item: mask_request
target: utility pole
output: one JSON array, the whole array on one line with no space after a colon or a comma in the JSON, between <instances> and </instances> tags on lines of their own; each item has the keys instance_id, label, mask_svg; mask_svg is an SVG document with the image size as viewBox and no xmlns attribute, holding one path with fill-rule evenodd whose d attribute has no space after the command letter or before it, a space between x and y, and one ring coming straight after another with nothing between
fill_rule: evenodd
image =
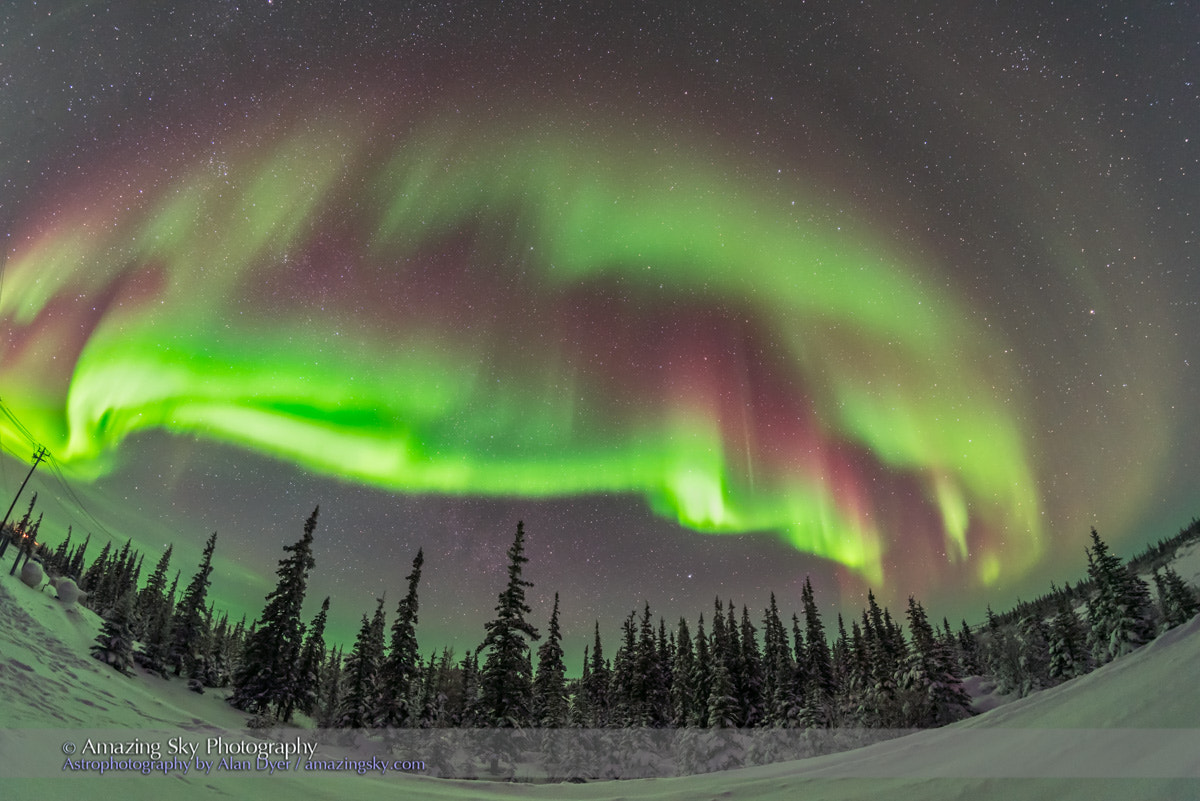
<instances>
[{"instance_id":1,"label":"utility pole","mask_svg":"<svg viewBox=\"0 0 1200 801\"><path fill-rule=\"evenodd\" d=\"M10 541L4 533L4 528L7 524L10 516L21 494L37 466L47 455L47 449L39 445L38 451L34 455L34 460L29 472L22 483L0 525L0 557L2 557ZM17 563L20 559L22 549L18 547L18 555L10 572L11 576L15 571Z\"/></svg>"}]
</instances>

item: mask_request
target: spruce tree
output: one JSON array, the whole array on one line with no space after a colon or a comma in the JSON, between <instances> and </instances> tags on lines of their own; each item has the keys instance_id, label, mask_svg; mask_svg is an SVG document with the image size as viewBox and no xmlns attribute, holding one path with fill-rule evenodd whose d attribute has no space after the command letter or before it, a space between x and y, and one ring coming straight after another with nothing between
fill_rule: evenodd
<instances>
[{"instance_id":1,"label":"spruce tree","mask_svg":"<svg viewBox=\"0 0 1200 801\"><path fill-rule=\"evenodd\" d=\"M739 685L737 689L741 706L741 725L747 727L761 726L766 716L766 711L763 690L763 674L762 657L757 643L756 631L751 622L747 606L743 606L740 630L740 644L738 661L739 675Z\"/></svg>"},{"instance_id":2,"label":"spruce tree","mask_svg":"<svg viewBox=\"0 0 1200 801\"><path fill-rule=\"evenodd\" d=\"M955 669L953 656L935 633L921 604L910 595L908 606L909 627L912 637L912 647L907 654L899 686L903 725L922 728L939 726L970 716L970 698L964 689Z\"/></svg>"},{"instance_id":3,"label":"spruce tree","mask_svg":"<svg viewBox=\"0 0 1200 801\"><path fill-rule=\"evenodd\" d=\"M88 607L97 610L94 594L107 568L111 547L111 542L106 542L96 559L82 576L80 588L89 594Z\"/></svg>"},{"instance_id":4,"label":"spruce tree","mask_svg":"<svg viewBox=\"0 0 1200 801\"><path fill-rule=\"evenodd\" d=\"M1040 616L1035 613L1021 619L1018 625L1017 639L1023 684L1021 691L1022 696L1049 686L1051 682L1049 645L1051 637L1050 631Z\"/></svg>"},{"instance_id":5,"label":"spruce tree","mask_svg":"<svg viewBox=\"0 0 1200 801\"><path fill-rule=\"evenodd\" d=\"M543 728L561 728L567 723L567 696L565 682L565 670L559 622L559 597L556 592L546 640L539 646L537 670L533 685L533 724Z\"/></svg>"},{"instance_id":6,"label":"spruce tree","mask_svg":"<svg viewBox=\"0 0 1200 801\"><path fill-rule=\"evenodd\" d=\"M82 586L83 566L91 535L90 531L85 537L84 541L72 554L67 571L67 575L73 578L78 585Z\"/></svg>"},{"instance_id":7,"label":"spruce tree","mask_svg":"<svg viewBox=\"0 0 1200 801\"><path fill-rule=\"evenodd\" d=\"M692 725L695 696L696 667L692 639L685 619L680 617L676 645L670 696L671 700L671 724L676 727L684 727Z\"/></svg>"},{"instance_id":8,"label":"spruce tree","mask_svg":"<svg viewBox=\"0 0 1200 801\"><path fill-rule=\"evenodd\" d=\"M533 586L532 582L522 579L522 567L528 560L524 554L524 522L518 522L515 539L508 552L508 581L496 607L497 617L485 624L486 636L481 648L489 650L480 675L481 703L488 722L496 727L519 727L529 722L532 679L529 666L529 640L534 641L540 638L537 629L524 618L531 610L525 601L525 589Z\"/></svg>"},{"instance_id":9,"label":"spruce tree","mask_svg":"<svg viewBox=\"0 0 1200 801\"><path fill-rule=\"evenodd\" d=\"M636 656L637 650L635 630L636 613L632 610L622 624L622 639L613 660L608 692L610 709L610 723L623 727L630 727L638 725L636 674Z\"/></svg>"},{"instance_id":10,"label":"spruce tree","mask_svg":"<svg viewBox=\"0 0 1200 801\"><path fill-rule=\"evenodd\" d=\"M964 676L971 676L980 675L981 667L979 663L978 644L977 639L964 618L957 636L957 643L960 667Z\"/></svg>"},{"instance_id":11,"label":"spruce tree","mask_svg":"<svg viewBox=\"0 0 1200 801\"><path fill-rule=\"evenodd\" d=\"M125 593L111 608L91 650L93 657L102 661L124 674L129 674L133 663L133 634L130 624L132 613L131 595Z\"/></svg>"},{"instance_id":12,"label":"spruce tree","mask_svg":"<svg viewBox=\"0 0 1200 801\"><path fill-rule=\"evenodd\" d=\"M316 721L321 728L333 728L337 726L339 710L341 705L342 669L342 653L341 646L337 646L329 655L328 661L324 664L320 672L321 678L320 691L316 709L314 710Z\"/></svg>"},{"instance_id":13,"label":"spruce tree","mask_svg":"<svg viewBox=\"0 0 1200 801\"><path fill-rule=\"evenodd\" d=\"M609 708L610 704L608 691L610 680L609 672L603 656L603 650L598 621L596 621L594 629L594 639L586 677L583 683L583 689L587 714L587 725L593 728L601 728L609 725Z\"/></svg>"},{"instance_id":14,"label":"spruce tree","mask_svg":"<svg viewBox=\"0 0 1200 801\"><path fill-rule=\"evenodd\" d=\"M1138 647L1153 637L1149 592L1146 584L1123 565L1119 557L1111 553L1095 529L1091 528L1092 547L1087 549L1089 577L1092 581L1094 594L1089 600L1090 645L1097 664L1103 664Z\"/></svg>"},{"instance_id":15,"label":"spruce tree","mask_svg":"<svg viewBox=\"0 0 1200 801\"><path fill-rule=\"evenodd\" d=\"M632 725L643 727L663 727L669 719L669 690L666 673L654 633L650 608L647 601L638 629L638 637L633 656L632 695Z\"/></svg>"},{"instance_id":16,"label":"spruce tree","mask_svg":"<svg viewBox=\"0 0 1200 801\"><path fill-rule=\"evenodd\" d=\"M312 542L319 512L319 505L305 522L301 540L283 548L286 556L280 560L276 573L279 578L275 589L265 597L266 605L244 647L241 664L233 680L233 692L228 701L235 707L255 715L263 715L272 710L286 722L304 694L297 686L299 679L297 672L304 628L301 618L307 587L307 578L315 563L312 553Z\"/></svg>"},{"instance_id":17,"label":"spruce tree","mask_svg":"<svg viewBox=\"0 0 1200 801\"><path fill-rule=\"evenodd\" d=\"M692 681L693 691L693 700L691 706L691 716L687 725L704 728L709 726L709 701L712 686L713 662L709 639L705 632L703 614L698 619L697 631L694 642L695 648L695 667Z\"/></svg>"},{"instance_id":18,"label":"spruce tree","mask_svg":"<svg viewBox=\"0 0 1200 801\"><path fill-rule=\"evenodd\" d=\"M408 585L407 594L399 603L391 632L390 649L380 671L380 707L377 725L385 727L400 727L413 725L417 720L412 708L414 684L417 678L419 657L416 630L419 604L417 591L423 563L423 550L419 550L412 563L412 570L407 579Z\"/></svg>"},{"instance_id":19,"label":"spruce tree","mask_svg":"<svg viewBox=\"0 0 1200 801\"><path fill-rule=\"evenodd\" d=\"M1087 647L1087 637L1081 621L1066 599L1062 598L1059 603L1059 609L1050 626L1049 632L1047 673L1052 681L1065 681L1088 672L1091 667L1090 653Z\"/></svg>"},{"instance_id":20,"label":"spruce tree","mask_svg":"<svg viewBox=\"0 0 1200 801\"><path fill-rule=\"evenodd\" d=\"M363 614L361 626L352 651L345 661L344 674L344 689L336 725L341 728L366 728L372 725L378 711L378 673L384 657L384 627L383 599L380 598L372 619Z\"/></svg>"},{"instance_id":21,"label":"spruce tree","mask_svg":"<svg viewBox=\"0 0 1200 801\"><path fill-rule=\"evenodd\" d=\"M835 687L832 665L832 658L810 580L807 576L801 594L805 625L805 637L804 656L806 667L805 707L808 712L807 725L827 727L832 724Z\"/></svg>"},{"instance_id":22,"label":"spruce tree","mask_svg":"<svg viewBox=\"0 0 1200 801\"><path fill-rule=\"evenodd\" d=\"M785 714L781 711L784 706L781 688L790 684L792 668L786 641L786 633L779 615L775 596L773 591L770 595L769 608L764 611L763 626L763 691L766 702L766 724L776 726L782 725Z\"/></svg>"},{"instance_id":23,"label":"spruce tree","mask_svg":"<svg viewBox=\"0 0 1200 801\"><path fill-rule=\"evenodd\" d=\"M166 577L174 545L168 545L145 586L136 596L134 620L135 633L145 641L151 629L159 620L163 608L166 604Z\"/></svg>"},{"instance_id":24,"label":"spruce tree","mask_svg":"<svg viewBox=\"0 0 1200 801\"><path fill-rule=\"evenodd\" d=\"M321 691L322 667L326 657L324 636L330 601L327 595L312 623L308 628L297 666L295 690L280 702L280 720L289 720L293 707L307 715L313 716Z\"/></svg>"},{"instance_id":25,"label":"spruce tree","mask_svg":"<svg viewBox=\"0 0 1200 801\"><path fill-rule=\"evenodd\" d=\"M205 619L207 591L212 570L212 559L217 535L214 531L206 543L198 569L189 583L175 609L170 640L167 651L167 660L177 677L185 673L190 680L198 674L200 653L206 645L208 632Z\"/></svg>"},{"instance_id":26,"label":"spruce tree","mask_svg":"<svg viewBox=\"0 0 1200 801\"><path fill-rule=\"evenodd\" d=\"M69 565L68 555L72 536L72 526L69 525L66 538L55 550L52 559L47 562L48 572L52 572L57 575L64 575Z\"/></svg>"},{"instance_id":27,"label":"spruce tree","mask_svg":"<svg viewBox=\"0 0 1200 801\"><path fill-rule=\"evenodd\" d=\"M1183 624L1196 615L1200 608L1195 592L1187 587L1183 580L1169 564L1160 571L1155 569L1153 576L1159 600L1160 611L1162 616L1164 630Z\"/></svg>"},{"instance_id":28,"label":"spruce tree","mask_svg":"<svg viewBox=\"0 0 1200 801\"><path fill-rule=\"evenodd\" d=\"M708 726L715 728L735 728L739 725L740 705L734 694L734 687L728 671L722 661L714 659L714 668L708 702Z\"/></svg>"}]
</instances>

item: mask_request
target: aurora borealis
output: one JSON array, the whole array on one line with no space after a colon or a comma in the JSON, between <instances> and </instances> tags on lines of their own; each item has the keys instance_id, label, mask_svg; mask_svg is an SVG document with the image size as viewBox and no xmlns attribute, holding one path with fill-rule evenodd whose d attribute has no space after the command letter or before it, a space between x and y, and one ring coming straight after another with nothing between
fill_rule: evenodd
<instances>
[{"instance_id":1,"label":"aurora borealis","mask_svg":"<svg viewBox=\"0 0 1200 801\"><path fill-rule=\"evenodd\" d=\"M230 584L214 593L254 612L279 553L317 502L331 543L314 580L349 626L377 593L394 592L418 546L429 564L432 630L467 644L493 603L501 556L519 516L530 532L531 578L542 595L574 588L580 641L594 617L610 624L644 599L669 616L705 609L715 594L760 607L771 588L785 596L806 576L852 608L870 584L894 601L916 591L971 614L994 595L1080 572L1081 535L1093 524L1132 544L1166 535L1193 513L1196 431L1185 396L1195 391L1195 142L1198 93L1183 69L1189 45L1166 6L1132 20L1052 12L1019 25L999 16L941 18L808 4L769 16L753 6L672 11L662 6L517 7L462 15L449 5L404 9L262 2L151 15L86 3L47 14L37 5L4 12L6 184L0 397L61 466L89 509L151 550L178 536L194 550L217 528ZM3 427L3 449L22 458L22 432Z\"/></svg>"}]
</instances>

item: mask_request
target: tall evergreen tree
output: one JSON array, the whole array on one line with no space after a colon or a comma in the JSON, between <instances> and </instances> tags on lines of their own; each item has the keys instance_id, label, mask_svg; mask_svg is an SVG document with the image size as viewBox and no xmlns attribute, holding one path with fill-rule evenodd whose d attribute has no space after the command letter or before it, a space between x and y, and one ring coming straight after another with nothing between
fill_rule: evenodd
<instances>
[{"instance_id":1,"label":"tall evergreen tree","mask_svg":"<svg viewBox=\"0 0 1200 801\"><path fill-rule=\"evenodd\" d=\"M1200 605L1193 590L1189 589L1183 580L1169 564L1160 570L1154 570L1153 577L1158 595L1164 630L1183 624L1200 612Z\"/></svg>"},{"instance_id":2,"label":"tall evergreen tree","mask_svg":"<svg viewBox=\"0 0 1200 801\"><path fill-rule=\"evenodd\" d=\"M321 672L321 690L316 712L316 719L319 726L323 728L335 728L339 722L338 716L341 705L342 671L343 660L341 646L337 646L329 655L328 661L323 666Z\"/></svg>"},{"instance_id":3,"label":"tall evergreen tree","mask_svg":"<svg viewBox=\"0 0 1200 801\"><path fill-rule=\"evenodd\" d=\"M565 682L565 670L559 622L559 597L556 592L547 638L538 649L537 673L533 685L533 724L543 728L559 728L565 726L567 721L567 698Z\"/></svg>"},{"instance_id":4,"label":"tall evergreen tree","mask_svg":"<svg viewBox=\"0 0 1200 801\"><path fill-rule=\"evenodd\" d=\"M709 726L709 701L712 690L713 660L710 647L709 638L705 633L703 615L698 620L697 631L694 642L696 654L694 676L692 681L693 689L692 715L688 723L692 726L704 728Z\"/></svg>"},{"instance_id":5,"label":"tall evergreen tree","mask_svg":"<svg viewBox=\"0 0 1200 801\"><path fill-rule=\"evenodd\" d=\"M805 689L805 706L808 711L807 725L826 727L832 725L835 687L832 664L832 658L810 580L807 576L801 594L805 625L805 637L804 656L806 664L807 685Z\"/></svg>"},{"instance_id":6,"label":"tall evergreen tree","mask_svg":"<svg viewBox=\"0 0 1200 801\"><path fill-rule=\"evenodd\" d=\"M304 628L301 615L307 589L307 578L315 563L311 548L319 510L318 505L305 522L302 537L295 543L284 547L285 557L280 560L276 573L278 580L276 586L265 598L266 604L243 650L241 665L233 680L233 692L229 700L234 707L257 715L263 715L273 710L276 716L287 722L304 693L299 691L297 672Z\"/></svg>"},{"instance_id":7,"label":"tall evergreen tree","mask_svg":"<svg viewBox=\"0 0 1200 801\"><path fill-rule=\"evenodd\" d=\"M669 719L669 689L665 667L661 660L661 654L655 637L650 608L647 602L640 622L633 663L633 726L663 727Z\"/></svg>"},{"instance_id":8,"label":"tall evergreen tree","mask_svg":"<svg viewBox=\"0 0 1200 801\"><path fill-rule=\"evenodd\" d=\"M1088 573L1093 585L1094 594L1089 600L1090 643L1096 663L1103 664L1138 647L1153 637L1153 628L1148 587L1135 574L1126 569L1119 557L1111 553L1095 529L1091 528L1092 547L1088 549Z\"/></svg>"},{"instance_id":9,"label":"tall evergreen tree","mask_svg":"<svg viewBox=\"0 0 1200 801\"><path fill-rule=\"evenodd\" d=\"M416 627L418 620L418 589L423 561L423 550L419 549L412 563L412 570L407 578L408 587L406 595L399 603L391 632L390 648L380 671L380 712L376 725L385 727L401 727L414 725L416 718L413 707L414 686L419 672L419 659Z\"/></svg>"},{"instance_id":10,"label":"tall evergreen tree","mask_svg":"<svg viewBox=\"0 0 1200 801\"><path fill-rule=\"evenodd\" d=\"M73 553L66 573L75 580L77 584L82 584L83 566L91 535L90 532L86 535L84 542Z\"/></svg>"},{"instance_id":11,"label":"tall evergreen tree","mask_svg":"<svg viewBox=\"0 0 1200 801\"><path fill-rule=\"evenodd\" d=\"M1059 600L1059 609L1050 626L1049 633L1047 674L1052 681L1065 681L1088 672L1091 668L1091 656L1087 646L1087 637L1080 619L1064 596Z\"/></svg>"},{"instance_id":12,"label":"tall evergreen tree","mask_svg":"<svg viewBox=\"0 0 1200 801\"><path fill-rule=\"evenodd\" d=\"M159 619L162 608L167 603L166 592L166 577L173 548L173 544L167 547L146 584L137 595L134 614L135 632L141 639L145 640L149 631Z\"/></svg>"},{"instance_id":13,"label":"tall evergreen tree","mask_svg":"<svg viewBox=\"0 0 1200 801\"><path fill-rule=\"evenodd\" d=\"M791 682L792 666L785 631L778 610L776 598L773 591L770 596L768 609L764 611L763 628L763 691L767 708L766 724L776 726L786 725L787 715L785 711L786 699L790 694L783 689L790 688Z\"/></svg>"},{"instance_id":14,"label":"tall evergreen tree","mask_svg":"<svg viewBox=\"0 0 1200 801\"><path fill-rule=\"evenodd\" d=\"M743 606L740 628L738 664L738 684L736 688L741 706L741 726L752 727L762 725L767 714L763 690L763 673L762 656L758 646L756 631L751 622L747 606Z\"/></svg>"},{"instance_id":15,"label":"tall evergreen tree","mask_svg":"<svg viewBox=\"0 0 1200 801\"><path fill-rule=\"evenodd\" d=\"M903 725L915 727L931 727L940 726L969 716L971 700L956 672L953 656L935 633L921 604L910 595L908 606L909 627L912 637L912 647L907 653L899 687Z\"/></svg>"},{"instance_id":16,"label":"tall evergreen tree","mask_svg":"<svg viewBox=\"0 0 1200 801\"><path fill-rule=\"evenodd\" d=\"M981 672L981 666L979 662L978 645L977 639L964 618L957 636L958 651L961 669L964 676L976 676Z\"/></svg>"},{"instance_id":17,"label":"tall evergreen tree","mask_svg":"<svg viewBox=\"0 0 1200 801\"><path fill-rule=\"evenodd\" d=\"M363 614L361 626L352 651L345 661L344 673L345 683L337 723L339 728L364 728L372 726L378 707L378 673L384 657L384 633L385 625L383 607L384 600L380 598L372 619Z\"/></svg>"},{"instance_id":18,"label":"tall evergreen tree","mask_svg":"<svg viewBox=\"0 0 1200 801\"><path fill-rule=\"evenodd\" d=\"M695 700L696 667L692 639L685 620L682 616L679 621L673 669L673 680L670 693L672 714L671 724L676 727L683 727L691 725Z\"/></svg>"},{"instance_id":19,"label":"tall evergreen tree","mask_svg":"<svg viewBox=\"0 0 1200 801\"><path fill-rule=\"evenodd\" d=\"M112 607L91 649L92 655L122 673L128 674L133 663L133 634L130 624L132 613L131 595L125 594Z\"/></svg>"},{"instance_id":20,"label":"tall evergreen tree","mask_svg":"<svg viewBox=\"0 0 1200 801\"><path fill-rule=\"evenodd\" d=\"M522 578L522 567L528 560L524 553L524 522L518 522L515 539L508 552L508 581L496 607L497 617L485 624L486 636L482 647L489 650L480 676L481 700L485 714L492 725L500 727L520 727L529 721L532 687L528 642L540 638L537 629L524 618L532 609L525 603L525 590L534 584Z\"/></svg>"},{"instance_id":21,"label":"tall evergreen tree","mask_svg":"<svg viewBox=\"0 0 1200 801\"><path fill-rule=\"evenodd\" d=\"M586 678L583 682L583 689L588 716L587 724L593 728L601 728L609 725L609 687L610 677L608 667L604 658L601 638L598 621L595 622L594 639Z\"/></svg>"},{"instance_id":22,"label":"tall evergreen tree","mask_svg":"<svg viewBox=\"0 0 1200 801\"><path fill-rule=\"evenodd\" d=\"M609 688L610 722L615 725L625 727L640 726L638 712L638 690L636 686L636 664L637 644L635 629L636 613L632 610L622 624L622 640L613 661Z\"/></svg>"},{"instance_id":23,"label":"tall evergreen tree","mask_svg":"<svg viewBox=\"0 0 1200 801\"><path fill-rule=\"evenodd\" d=\"M111 542L106 542L100 553L82 577L80 587L91 595L94 594L107 568L111 549ZM89 597L88 606L94 610L97 609L93 597Z\"/></svg>"},{"instance_id":24,"label":"tall evergreen tree","mask_svg":"<svg viewBox=\"0 0 1200 801\"><path fill-rule=\"evenodd\" d=\"M197 678L200 665L200 657L207 645L208 633L206 622L207 590L211 583L212 560L217 535L215 531L207 540L198 569L189 583L175 608L169 645L167 651L167 660L175 676L185 674L190 679Z\"/></svg>"},{"instance_id":25,"label":"tall evergreen tree","mask_svg":"<svg viewBox=\"0 0 1200 801\"><path fill-rule=\"evenodd\" d=\"M324 637L330 601L330 597L326 597L312 623L308 628L295 673L296 683L294 692L286 695L280 702L280 720L290 720L293 708L307 715L313 715L320 696L322 684L322 668L326 659L326 651Z\"/></svg>"},{"instance_id":26,"label":"tall evergreen tree","mask_svg":"<svg viewBox=\"0 0 1200 801\"><path fill-rule=\"evenodd\" d=\"M55 550L52 559L47 563L48 571L60 575L64 575L69 565L69 559L68 557L72 535L72 526L69 525L66 538Z\"/></svg>"}]
</instances>

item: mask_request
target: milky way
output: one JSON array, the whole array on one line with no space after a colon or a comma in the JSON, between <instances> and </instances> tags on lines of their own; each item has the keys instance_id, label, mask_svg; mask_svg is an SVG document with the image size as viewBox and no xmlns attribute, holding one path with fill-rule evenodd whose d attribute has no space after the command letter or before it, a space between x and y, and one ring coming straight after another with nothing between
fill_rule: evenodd
<instances>
[{"instance_id":1,"label":"milky way","mask_svg":"<svg viewBox=\"0 0 1200 801\"><path fill-rule=\"evenodd\" d=\"M252 612L278 548L315 502L354 532L357 554L331 556L325 585L360 604L391 586L418 545L484 610L496 588L485 586L517 516L530 517L531 544L544 537L539 590L563 580L580 588L579 622L643 597L675 614L717 593L754 606L813 572L853 603L868 584L894 599L913 592L978 599L1064 564L1091 523L1154 539L1193 496L1173 487L1196 438L1168 445L1187 413L1173 410L1190 366L1177 281L1191 229L1157 240L1179 209L1153 215L1147 203L1195 204L1172 173L1160 178L1120 125L1108 121L1114 55L1077 42L1068 19L1041 20L1020 32L1002 22L894 20L898 30L830 10L724 31L716 18L659 16L657 33L583 23L537 25L512 18L433 20L330 10L331 27L267 6L195 20L110 19L88 6L69 22L10 20L7 46L52 67L47 74L22 73L6 108L32 107L17 124L27 161L5 185L8 246L0 305L2 398L100 510L125 505L121 525L151 550L182 529L196 546L209 526L226 528L242 583L224 594ZM1167 74L1146 84L1195 122L1196 90ZM1132 106L1127 126L1173 138L1175 117ZM442 631L458 639L481 623L459 609ZM1171 141L1180 170L1195 166L1193 144ZM1095 110L1069 84L1091 76ZM7 426L4 447L21 457L20 432ZM644 35L660 45L653 57L637 48ZM118 59L122 30L137 46ZM170 33L180 52L153 42ZM333 57L359 44L357 60Z\"/></svg>"}]
</instances>

